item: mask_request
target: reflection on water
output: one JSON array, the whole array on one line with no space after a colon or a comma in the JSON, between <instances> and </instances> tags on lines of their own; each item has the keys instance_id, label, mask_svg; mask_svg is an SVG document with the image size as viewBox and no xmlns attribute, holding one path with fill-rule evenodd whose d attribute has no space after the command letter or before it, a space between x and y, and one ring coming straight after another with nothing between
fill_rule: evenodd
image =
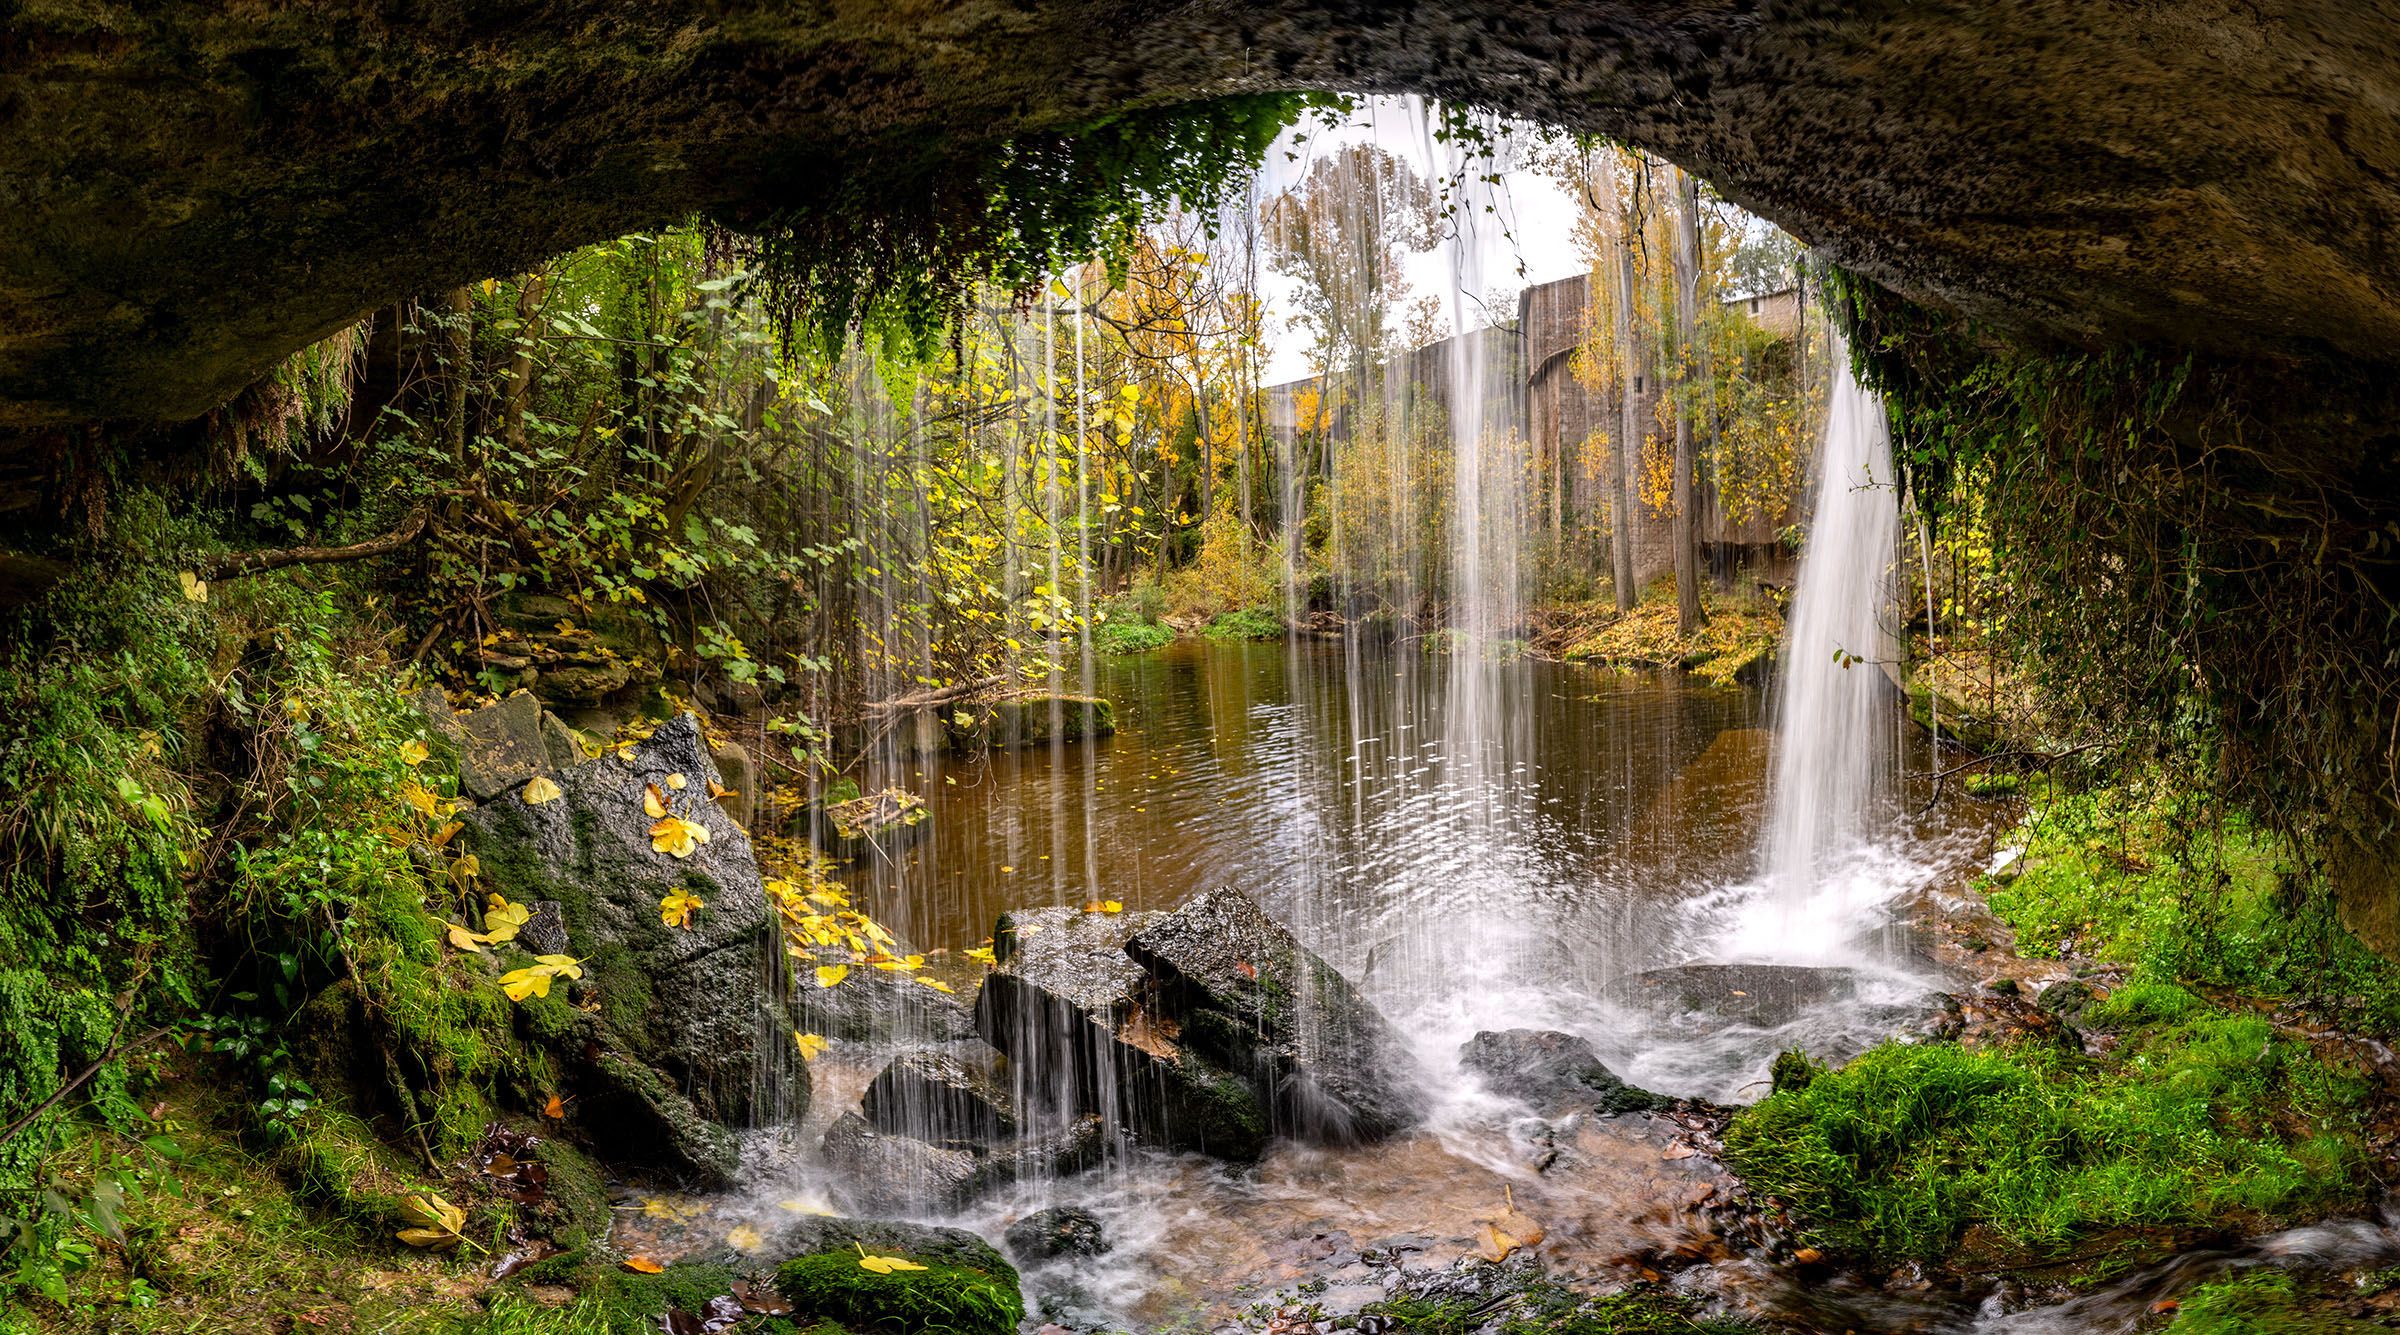
<instances>
[{"instance_id":1,"label":"reflection on water","mask_svg":"<svg viewBox=\"0 0 2400 1335\"><path fill-rule=\"evenodd\" d=\"M1544 1221L1554 1261L1623 1278L1659 1258L1729 1259L1706 1210L1719 1170L1677 1143L1687 1130L1660 1116L1537 1121L1460 1070L1458 1045L1479 1029L1558 1028L1587 1037L1621 1075L1658 1091L1729 1101L1752 1099L1775 1052L1794 1045L1836 1059L1891 1031L1928 980L1876 953L1877 908L1897 893L1970 864L1982 826L1900 826L1833 875L1804 932L1754 875L1771 747L1759 695L1666 674L1624 674L1532 661L1463 665L1442 656L1337 643L1222 645L1186 641L1147 657L1099 660L1091 687L1117 705L1118 735L1095 743L887 763L866 779L924 794L932 816L910 846L866 859L849 874L868 906L921 949L954 951L983 942L1002 909L1115 898L1131 909L1170 909L1206 887L1244 888L1362 987L1415 1042L1436 1106L1425 1127L1390 1144L1350 1149L1280 1145L1248 1168L1135 1149L1077 1177L1021 1184L951 1219L994 1237L1008 1221L1047 1204L1080 1203L1110 1223L1118 1249L1040 1284L1140 1330L1177 1313L1220 1312L1314 1272L1346 1248L1415 1247L1437 1262L1471 1252L1479 1220L1511 1199ZM826 1123L848 1108L890 1050L842 1045L811 1066L817 1097L807 1126L762 1145L751 1190L714 1218L759 1220L828 1199L814 1147ZM1685 961L1824 957L1832 942L1855 967L1790 1006L1763 1008L1746 976L1713 974L1740 1004L1611 1000L1610 980ZM1473 755L1455 755L1446 729L1459 670L1501 707L1473 727Z\"/></svg>"}]
</instances>

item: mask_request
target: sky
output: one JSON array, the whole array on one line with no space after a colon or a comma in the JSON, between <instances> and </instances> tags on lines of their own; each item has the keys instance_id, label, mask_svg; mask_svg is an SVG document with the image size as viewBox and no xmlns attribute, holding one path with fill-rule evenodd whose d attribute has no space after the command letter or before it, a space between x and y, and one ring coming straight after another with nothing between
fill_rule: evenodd
<instances>
[{"instance_id":1,"label":"sky","mask_svg":"<svg viewBox=\"0 0 2400 1335\"><path fill-rule=\"evenodd\" d=\"M1510 292L1584 272L1588 264L1572 236L1579 207L1557 181L1525 166L1508 165L1488 201L1495 213L1462 211L1475 225L1460 224L1467 242L1481 251L1482 289ZM1400 158L1431 181L1446 175L1432 157L1448 150L1429 141L1423 103L1415 98L1378 97L1361 99L1357 108L1330 129L1313 115L1285 132L1270 151L1256 188L1258 200L1267 200L1298 183L1319 157L1354 143L1371 142ZM1258 259L1258 285L1268 307L1268 384L1309 376L1310 335L1291 323L1298 282L1272 272L1262 251ZM1452 244L1405 256L1404 269L1410 291L1394 303L1403 312L1420 297L1433 296L1449 305L1454 289L1453 265L1471 265ZM1470 301L1467 322L1471 328L1492 322ZM1513 318L1513 304L1494 318Z\"/></svg>"}]
</instances>

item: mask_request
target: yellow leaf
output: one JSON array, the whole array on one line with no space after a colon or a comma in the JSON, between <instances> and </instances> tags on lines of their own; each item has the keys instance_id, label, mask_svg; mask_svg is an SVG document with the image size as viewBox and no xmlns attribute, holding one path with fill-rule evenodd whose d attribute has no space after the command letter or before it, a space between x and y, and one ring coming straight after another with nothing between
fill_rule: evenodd
<instances>
[{"instance_id":1,"label":"yellow leaf","mask_svg":"<svg viewBox=\"0 0 2400 1335\"><path fill-rule=\"evenodd\" d=\"M809 1033L795 1033L796 1044L804 1061L812 1061L828 1047L828 1041L820 1035Z\"/></svg>"},{"instance_id":2,"label":"yellow leaf","mask_svg":"<svg viewBox=\"0 0 2400 1335\"><path fill-rule=\"evenodd\" d=\"M819 966L814 972L819 988L830 988L840 983L848 976L851 968L847 965Z\"/></svg>"},{"instance_id":3,"label":"yellow leaf","mask_svg":"<svg viewBox=\"0 0 2400 1335\"><path fill-rule=\"evenodd\" d=\"M547 997L553 974L548 968L530 967L504 973L499 980L505 995L512 1001L522 1001L530 997Z\"/></svg>"},{"instance_id":4,"label":"yellow leaf","mask_svg":"<svg viewBox=\"0 0 2400 1335\"><path fill-rule=\"evenodd\" d=\"M763 1244L764 1239L758 1230L748 1225L738 1225L728 1231L726 1241L735 1248L745 1252L758 1250Z\"/></svg>"},{"instance_id":5,"label":"yellow leaf","mask_svg":"<svg viewBox=\"0 0 2400 1335\"><path fill-rule=\"evenodd\" d=\"M728 789L712 778L707 785L707 791L710 799L721 799L737 795L734 790Z\"/></svg>"},{"instance_id":6,"label":"yellow leaf","mask_svg":"<svg viewBox=\"0 0 2400 1335\"><path fill-rule=\"evenodd\" d=\"M705 827L695 822L678 817L666 816L655 822L649 831L654 850L680 859L690 857L698 845L709 841L709 832Z\"/></svg>"},{"instance_id":7,"label":"yellow leaf","mask_svg":"<svg viewBox=\"0 0 2400 1335\"><path fill-rule=\"evenodd\" d=\"M684 929L690 928L693 911L704 906L704 901L698 896L679 891L665 896L660 902L661 919L663 925Z\"/></svg>"},{"instance_id":8,"label":"yellow leaf","mask_svg":"<svg viewBox=\"0 0 2400 1335\"><path fill-rule=\"evenodd\" d=\"M879 1274L888 1274L904 1271L922 1271L927 1267L902 1258L861 1253L860 1268Z\"/></svg>"},{"instance_id":9,"label":"yellow leaf","mask_svg":"<svg viewBox=\"0 0 2400 1335\"><path fill-rule=\"evenodd\" d=\"M916 975L914 981L941 992L954 994L954 988L937 978L924 975Z\"/></svg>"},{"instance_id":10,"label":"yellow leaf","mask_svg":"<svg viewBox=\"0 0 2400 1335\"><path fill-rule=\"evenodd\" d=\"M207 582L198 578L194 571L179 572L179 582L187 599L196 603L206 603L208 596L208 587Z\"/></svg>"},{"instance_id":11,"label":"yellow leaf","mask_svg":"<svg viewBox=\"0 0 2400 1335\"><path fill-rule=\"evenodd\" d=\"M395 1235L398 1240L411 1247L425 1250L444 1251L456 1248L463 1240L460 1235L429 1228L412 1228L399 1230Z\"/></svg>"},{"instance_id":12,"label":"yellow leaf","mask_svg":"<svg viewBox=\"0 0 2400 1335\"><path fill-rule=\"evenodd\" d=\"M993 949L989 947L978 947L968 949L963 952L966 957L989 966L997 966L996 956Z\"/></svg>"},{"instance_id":13,"label":"yellow leaf","mask_svg":"<svg viewBox=\"0 0 2400 1335\"><path fill-rule=\"evenodd\" d=\"M580 960L563 954L545 954L536 957L537 961L558 975L571 979L581 979Z\"/></svg>"},{"instance_id":14,"label":"yellow leaf","mask_svg":"<svg viewBox=\"0 0 2400 1335\"><path fill-rule=\"evenodd\" d=\"M438 814L439 800L433 793L417 784L411 783L402 788L401 795L405 803L421 815L431 817Z\"/></svg>"},{"instance_id":15,"label":"yellow leaf","mask_svg":"<svg viewBox=\"0 0 2400 1335\"><path fill-rule=\"evenodd\" d=\"M1124 906L1121 901L1113 900L1107 900L1101 902L1100 911L1105 914L1117 914L1122 912Z\"/></svg>"},{"instance_id":16,"label":"yellow leaf","mask_svg":"<svg viewBox=\"0 0 2400 1335\"><path fill-rule=\"evenodd\" d=\"M421 764L429 757L429 750L423 742L418 740L411 740L403 745L399 755L404 764L413 767Z\"/></svg>"},{"instance_id":17,"label":"yellow leaf","mask_svg":"<svg viewBox=\"0 0 2400 1335\"><path fill-rule=\"evenodd\" d=\"M471 931L459 924L444 922L449 941L456 948L469 953L481 953L481 943L489 941L490 938Z\"/></svg>"},{"instance_id":18,"label":"yellow leaf","mask_svg":"<svg viewBox=\"0 0 2400 1335\"><path fill-rule=\"evenodd\" d=\"M682 791L687 787L688 780L681 772L667 774L664 781L669 790Z\"/></svg>"},{"instance_id":19,"label":"yellow leaf","mask_svg":"<svg viewBox=\"0 0 2400 1335\"><path fill-rule=\"evenodd\" d=\"M546 776L535 776L525 785L521 794L522 800L528 805L537 805L556 800L563 796L563 791L557 783Z\"/></svg>"},{"instance_id":20,"label":"yellow leaf","mask_svg":"<svg viewBox=\"0 0 2400 1335\"><path fill-rule=\"evenodd\" d=\"M560 1095L552 1093L548 1097L540 1112L543 1117L555 1120L563 1120L565 1113L565 1103Z\"/></svg>"},{"instance_id":21,"label":"yellow leaf","mask_svg":"<svg viewBox=\"0 0 2400 1335\"><path fill-rule=\"evenodd\" d=\"M631 1256L624 1259L622 1263L626 1269L645 1274L659 1274L663 1272L664 1267L661 1263L644 1256Z\"/></svg>"},{"instance_id":22,"label":"yellow leaf","mask_svg":"<svg viewBox=\"0 0 2400 1335\"><path fill-rule=\"evenodd\" d=\"M643 805L645 814L655 820L666 817L667 811L662 794L656 784L646 784L644 790Z\"/></svg>"}]
</instances>

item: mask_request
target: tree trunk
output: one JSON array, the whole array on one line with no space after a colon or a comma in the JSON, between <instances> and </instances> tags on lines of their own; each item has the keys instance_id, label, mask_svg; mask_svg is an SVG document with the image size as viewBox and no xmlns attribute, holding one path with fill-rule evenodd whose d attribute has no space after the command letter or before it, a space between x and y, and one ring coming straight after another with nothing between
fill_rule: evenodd
<instances>
[{"instance_id":1,"label":"tree trunk","mask_svg":"<svg viewBox=\"0 0 2400 1335\"><path fill-rule=\"evenodd\" d=\"M1611 548L1615 603L1619 612L1631 611L1637 598L1634 552L1634 485L1642 435L1637 387L1642 369L1634 333L1633 314L1638 283L1634 240L1638 232L1638 198L1614 201L1617 213L1616 298L1612 332L1619 360L1620 417L1609 480L1612 525ZM1615 178L1612 166L1609 178L1613 192Z\"/></svg>"},{"instance_id":2,"label":"tree trunk","mask_svg":"<svg viewBox=\"0 0 2400 1335\"><path fill-rule=\"evenodd\" d=\"M446 390L443 424L444 438L454 461L463 472L468 460L467 446L472 350L472 298L470 289L461 287L446 293L442 352Z\"/></svg>"},{"instance_id":3,"label":"tree trunk","mask_svg":"<svg viewBox=\"0 0 2400 1335\"><path fill-rule=\"evenodd\" d=\"M1673 251L1676 284L1677 328L1681 354L1677 365L1678 405L1675 438L1672 529L1676 578L1679 634L1689 637L1706 622L1700 603L1695 482L1697 404L1694 392L1700 379L1697 290L1699 261L1697 179L1679 168L1670 168L1678 196L1677 234Z\"/></svg>"},{"instance_id":4,"label":"tree trunk","mask_svg":"<svg viewBox=\"0 0 2400 1335\"><path fill-rule=\"evenodd\" d=\"M509 362L507 395L503 418L503 438L511 449L521 451L526 443L525 418L531 398L536 375L534 323L544 304L547 284L547 273L537 268L523 279L517 306L516 351Z\"/></svg>"}]
</instances>

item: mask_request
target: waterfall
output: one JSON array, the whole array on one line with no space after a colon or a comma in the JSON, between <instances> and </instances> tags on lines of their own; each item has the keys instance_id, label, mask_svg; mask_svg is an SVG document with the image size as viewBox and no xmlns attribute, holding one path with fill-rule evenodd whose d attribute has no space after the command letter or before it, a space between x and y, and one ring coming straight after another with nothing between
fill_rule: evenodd
<instances>
[{"instance_id":1,"label":"waterfall","mask_svg":"<svg viewBox=\"0 0 2400 1335\"><path fill-rule=\"evenodd\" d=\"M1887 418L1882 400L1861 386L1852 375L1846 347L1837 338L1832 355L1836 377L1829 404L1817 494L1786 631L1776 707L1779 723L1762 868L1772 910L1774 938L1791 946L1823 948L1807 928L1836 925L1853 898L1850 873L1876 841L1877 825L1891 782L1893 737L1882 665L1894 657L1887 612L1893 605L1892 568L1899 523Z\"/></svg>"}]
</instances>

